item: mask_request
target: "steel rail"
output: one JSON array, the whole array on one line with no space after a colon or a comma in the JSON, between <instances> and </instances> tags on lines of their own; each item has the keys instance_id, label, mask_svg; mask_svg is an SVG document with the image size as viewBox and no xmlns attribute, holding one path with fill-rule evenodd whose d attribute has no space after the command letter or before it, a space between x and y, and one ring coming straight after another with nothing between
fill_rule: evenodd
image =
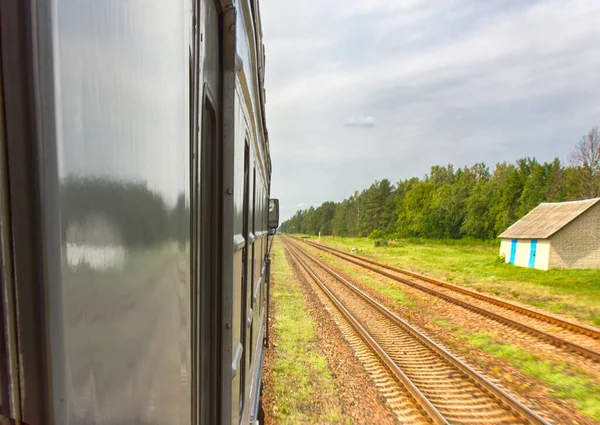
<instances>
[{"instance_id":1,"label":"steel rail","mask_svg":"<svg viewBox=\"0 0 600 425\"><path fill-rule=\"evenodd\" d=\"M309 258L323 270L340 282L395 324L404 330L432 351L440 356L445 362L459 370L463 374L470 378L472 382L519 416L532 424L547 425L551 424L530 409L501 389L436 343L374 299L341 276L329 267L309 254L294 243L287 242L297 250Z\"/></svg>"},{"instance_id":2,"label":"steel rail","mask_svg":"<svg viewBox=\"0 0 600 425\"><path fill-rule=\"evenodd\" d=\"M466 309L512 327L536 337L550 344L578 354L590 359L596 362L600 362L600 352L588 348L538 329L532 327L528 325L498 314L443 293L439 292L413 281L408 280L376 268L362 263L354 259L356 256L345 253L339 254L340 251L327 247L323 247L310 242L311 246L322 250L347 261L419 290L442 299ZM357 257L361 260L371 264L371 260L366 260L361 257ZM421 279L416 273L414 277Z\"/></svg>"},{"instance_id":3,"label":"steel rail","mask_svg":"<svg viewBox=\"0 0 600 425\"><path fill-rule=\"evenodd\" d=\"M313 280L322 290L342 315L355 330L361 338L402 386L407 390L432 421L438 425L449 425L449 423L443 416L410 379L397 365L389 356L385 351L371 336L368 332L343 305L339 300L326 286L302 259L293 250L287 249L294 258L294 259L310 276Z\"/></svg>"},{"instance_id":4,"label":"steel rail","mask_svg":"<svg viewBox=\"0 0 600 425\"><path fill-rule=\"evenodd\" d=\"M442 280L430 277L404 269L396 267L337 249L327 246L320 245L310 241L303 241L313 246L325 250L333 251L389 270L425 281L472 297L498 306L507 309L513 310L525 315L562 327L566 329L586 335L596 339L600 339L600 330L589 326L579 324L566 320L562 319L515 304L508 301L498 299Z\"/></svg>"}]
</instances>

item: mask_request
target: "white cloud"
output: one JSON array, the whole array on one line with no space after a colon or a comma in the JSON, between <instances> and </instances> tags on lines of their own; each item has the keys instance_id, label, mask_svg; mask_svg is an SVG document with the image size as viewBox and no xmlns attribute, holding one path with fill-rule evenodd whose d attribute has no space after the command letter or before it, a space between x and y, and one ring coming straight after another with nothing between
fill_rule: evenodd
<instances>
[{"instance_id":1,"label":"white cloud","mask_svg":"<svg viewBox=\"0 0 600 425\"><path fill-rule=\"evenodd\" d=\"M262 0L267 62L268 120L274 167L273 191L285 193L282 216L295 212L285 206L298 204L297 199L309 197L320 202L330 199L342 200L354 190L366 187L376 178L388 177L392 180L425 174L432 164L454 162L457 166L479 161L491 163L531 154L543 160L556 156L565 157L572 146L589 127L600 124L600 29L600 2L552 0L525 2L506 0L456 0L435 2L420 0L402 2L349 0L341 6L313 0L292 3L273 0ZM369 127L369 131L351 131L348 127Z\"/></svg>"},{"instance_id":2,"label":"white cloud","mask_svg":"<svg viewBox=\"0 0 600 425\"><path fill-rule=\"evenodd\" d=\"M375 122L373 116L360 116L356 117L352 117L344 123L344 126L350 128L370 128L375 127Z\"/></svg>"}]
</instances>

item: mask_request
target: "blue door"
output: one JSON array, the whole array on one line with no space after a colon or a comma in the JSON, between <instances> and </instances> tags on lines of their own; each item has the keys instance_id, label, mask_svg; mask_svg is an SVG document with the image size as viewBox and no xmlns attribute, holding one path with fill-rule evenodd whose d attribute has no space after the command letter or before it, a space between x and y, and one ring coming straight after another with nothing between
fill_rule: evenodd
<instances>
[{"instance_id":1,"label":"blue door","mask_svg":"<svg viewBox=\"0 0 600 425\"><path fill-rule=\"evenodd\" d=\"M529 268L534 268L535 266L535 262L537 247L537 240L532 240L530 245L530 249L529 264L528 263Z\"/></svg>"},{"instance_id":2,"label":"blue door","mask_svg":"<svg viewBox=\"0 0 600 425\"><path fill-rule=\"evenodd\" d=\"M511 244L511 248L510 255L509 263L514 265L515 261L516 252L517 246L517 240L515 239L513 239Z\"/></svg>"}]
</instances>

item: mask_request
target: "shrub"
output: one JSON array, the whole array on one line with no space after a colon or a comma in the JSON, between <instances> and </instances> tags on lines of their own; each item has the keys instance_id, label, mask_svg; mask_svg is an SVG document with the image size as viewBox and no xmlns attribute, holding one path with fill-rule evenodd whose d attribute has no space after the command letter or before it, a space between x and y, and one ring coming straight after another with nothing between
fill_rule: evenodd
<instances>
[{"instance_id":1,"label":"shrub","mask_svg":"<svg viewBox=\"0 0 600 425\"><path fill-rule=\"evenodd\" d=\"M383 233L380 231L382 230L373 230L369 236L367 237L374 240L383 238Z\"/></svg>"},{"instance_id":2,"label":"shrub","mask_svg":"<svg viewBox=\"0 0 600 425\"><path fill-rule=\"evenodd\" d=\"M377 247L383 247L388 245L388 240L383 238L378 238L374 240L374 246Z\"/></svg>"}]
</instances>

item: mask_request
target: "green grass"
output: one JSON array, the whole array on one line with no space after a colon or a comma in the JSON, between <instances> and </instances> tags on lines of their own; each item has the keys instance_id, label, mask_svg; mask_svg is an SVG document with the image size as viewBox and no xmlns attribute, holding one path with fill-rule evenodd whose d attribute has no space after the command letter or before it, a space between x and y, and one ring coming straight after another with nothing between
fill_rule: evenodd
<instances>
[{"instance_id":1,"label":"green grass","mask_svg":"<svg viewBox=\"0 0 600 425\"><path fill-rule=\"evenodd\" d=\"M328 366L326 357L319 352L313 321L305 306L303 294L286 260L281 242L275 240L273 248L272 278L274 282L272 296L277 310L274 325L276 336L275 360L273 365L270 383L274 400L274 406L267 407L282 424L312 423L318 420L334 423L342 422L340 405L335 402L335 385ZM315 400L320 400L323 402L315 404Z\"/></svg>"},{"instance_id":2,"label":"green grass","mask_svg":"<svg viewBox=\"0 0 600 425\"><path fill-rule=\"evenodd\" d=\"M500 359L541 383L549 389L555 397L567 401L583 414L596 420L600 420L600 386L584 371L577 367L566 362L560 362L541 359L538 355L511 344L500 342L492 333L472 333L465 329L453 325L449 318L433 319L432 323L436 326L455 335L472 347L488 353L494 357ZM511 376L498 376L503 379L510 380ZM526 391L528 384L520 388ZM493 373L494 367L489 370Z\"/></svg>"},{"instance_id":3,"label":"green grass","mask_svg":"<svg viewBox=\"0 0 600 425\"><path fill-rule=\"evenodd\" d=\"M397 286L394 282L382 283L374 280L353 268L347 266L345 262L334 257L327 256L323 255L321 251L311 248L310 250L317 255L322 261L330 264L339 270L344 272L354 278L359 280L367 286L397 303L411 309L417 309L417 303L414 297L406 294L398 284Z\"/></svg>"},{"instance_id":4,"label":"green grass","mask_svg":"<svg viewBox=\"0 0 600 425\"><path fill-rule=\"evenodd\" d=\"M570 314L589 324L600 326L600 270L557 270L543 271L513 266L499 261L499 244L495 241L480 242L471 240L451 241L438 241L414 239L391 241L388 247L374 247L373 241L367 238L359 238L321 237L322 242L333 247L349 251L353 247L358 249L358 253L392 265L408 269L496 295L515 300L555 312Z\"/></svg>"},{"instance_id":5,"label":"green grass","mask_svg":"<svg viewBox=\"0 0 600 425\"><path fill-rule=\"evenodd\" d=\"M510 364L521 370L527 375L532 377L547 385L552 391L556 397L568 400L573 403L575 407L585 415L600 421L600 387L587 377L567 363L559 363L540 359L537 355L530 353L519 347L499 342L490 334L475 333L459 335L471 345L488 353L499 359L504 359Z\"/></svg>"}]
</instances>

